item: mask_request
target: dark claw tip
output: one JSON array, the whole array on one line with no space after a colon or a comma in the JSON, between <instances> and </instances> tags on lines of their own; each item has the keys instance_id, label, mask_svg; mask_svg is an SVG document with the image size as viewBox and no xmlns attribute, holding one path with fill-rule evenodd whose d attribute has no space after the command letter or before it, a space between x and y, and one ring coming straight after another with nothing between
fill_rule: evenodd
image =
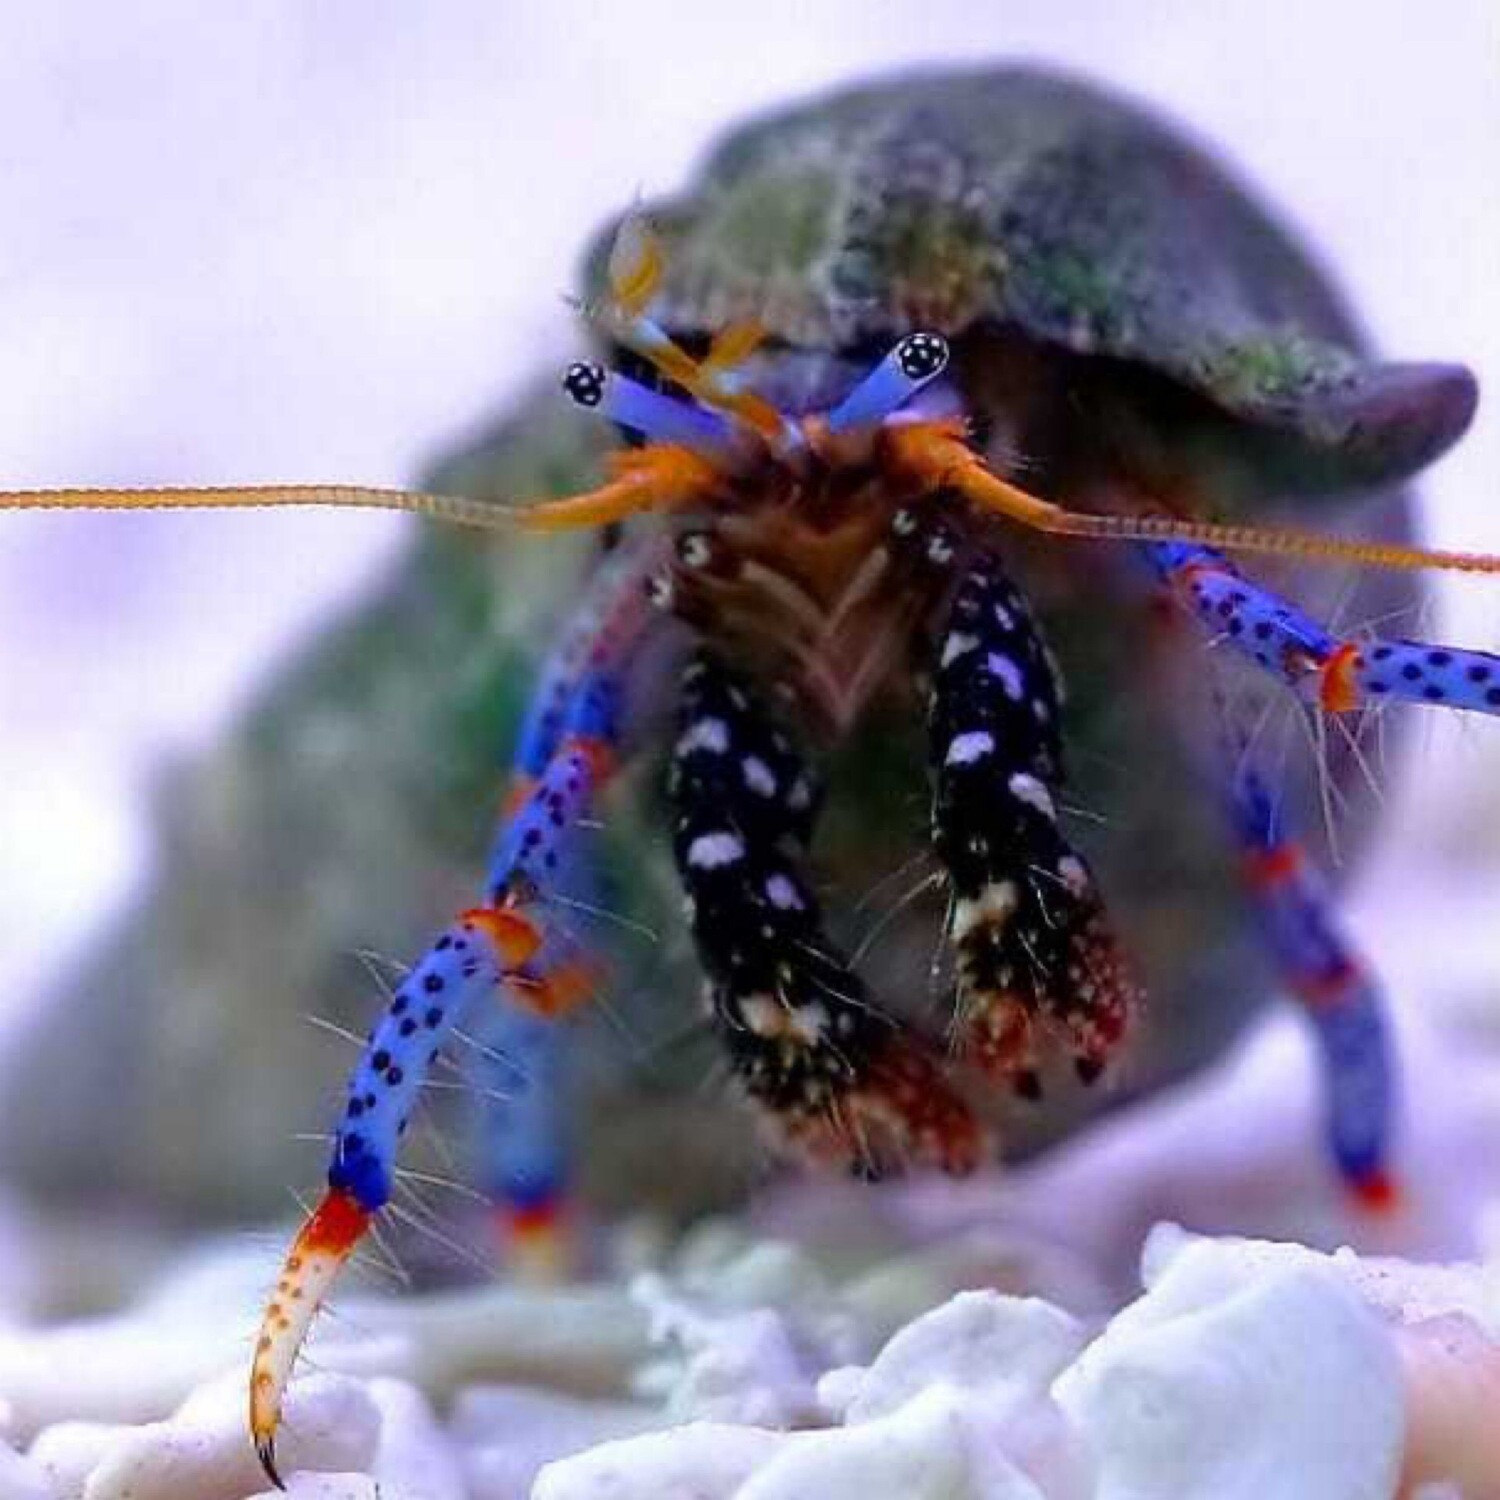
<instances>
[{"instance_id":1,"label":"dark claw tip","mask_svg":"<svg viewBox=\"0 0 1500 1500\"><path fill-rule=\"evenodd\" d=\"M277 1469L275 1462L274 1438L268 1437L263 1439L257 1439L255 1445L257 1456L264 1472L274 1487L285 1492L286 1486Z\"/></svg>"},{"instance_id":2,"label":"dark claw tip","mask_svg":"<svg viewBox=\"0 0 1500 1500\"><path fill-rule=\"evenodd\" d=\"M1075 1060L1075 1070L1078 1077L1084 1085L1091 1085L1097 1081L1103 1073L1105 1066L1103 1062L1098 1059L1090 1057L1081 1057Z\"/></svg>"},{"instance_id":3,"label":"dark claw tip","mask_svg":"<svg viewBox=\"0 0 1500 1500\"><path fill-rule=\"evenodd\" d=\"M1044 1097L1040 1076L1034 1071L1028 1069L1017 1073L1013 1080L1013 1090L1018 1097L1031 1102L1038 1102Z\"/></svg>"}]
</instances>

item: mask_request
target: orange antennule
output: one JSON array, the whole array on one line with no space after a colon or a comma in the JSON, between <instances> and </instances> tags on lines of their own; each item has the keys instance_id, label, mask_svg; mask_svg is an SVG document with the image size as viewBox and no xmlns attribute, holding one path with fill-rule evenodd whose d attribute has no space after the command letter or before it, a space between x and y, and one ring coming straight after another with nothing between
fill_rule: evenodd
<instances>
[{"instance_id":1,"label":"orange antennule","mask_svg":"<svg viewBox=\"0 0 1500 1500\"><path fill-rule=\"evenodd\" d=\"M642 314L661 281L665 260L660 240L643 214L632 213L619 225L608 257L607 272L610 293L619 310L631 317Z\"/></svg>"},{"instance_id":2,"label":"orange antennule","mask_svg":"<svg viewBox=\"0 0 1500 1500\"><path fill-rule=\"evenodd\" d=\"M660 444L618 454L611 460L616 476L594 491L522 508L516 514L517 524L526 531L547 531L604 525L647 511L677 509L706 498L720 483L720 474L711 462L684 446Z\"/></svg>"},{"instance_id":3,"label":"orange antennule","mask_svg":"<svg viewBox=\"0 0 1500 1500\"><path fill-rule=\"evenodd\" d=\"M703 369L709 371L722 371L731 369L745 362L767 337L767 330L761 323L749 320L727 324L715 335L708 351L701 363Z\"/></svg>"},{"instance_id":4,"label":"orange antennule","mask_svg":"<svg viewBox=\"0 0 1500 1500\"><path fill-rule=\"evenodd\" d=\"M1500 555L1425 549L1397 544L1355 541L1298 530L1215 523L1165 516L1102 515L1074 512L1033 495L994 474L964 440L960 423L895 424L884 433L886 461L901 481L928 491L952 487L974 504L1028 528L1052 534L1117 541L1196 543L1232 551L1347 562L1389 569L1430 569L1500 575Z\"/></svg>"},{"instance_id":5,"label":"orange antennule","mask_svg":"<svg viewBox=\"0 0 1500 1500\"><path fill-rule=\"evenodd\" d=\"M755 322L734 323L722 330L706 358L697 361L647 315L647 308L662 279L666 262L661 242L643 215L635 214L625 219L617 230L607 264L609 304L596 312L608 323L617 337L647 360L664 376L681 386L702 405L734 417L773 445L787 435L787 422L770 402L740 387L725 372L751 355L765 334Z\"/></svg>"},{"instance_id":6,"label":"orange antennule","mask_svg":"<svg viewBox=\"0 0 1500 1500\"><path fill-rule=\"evenodd\" d=\"M337 1275L369 1227L372 1216L347 1192L331 1188L304 1224L287 1255L281 1275L264 1314L252 1364L249 1394L251 1431L263 1470L278 1489L286 1488L275 1466L275 1435L280 1424L283 1401L295 1362L313 1320Z\"/></svg>"}]
</instances>

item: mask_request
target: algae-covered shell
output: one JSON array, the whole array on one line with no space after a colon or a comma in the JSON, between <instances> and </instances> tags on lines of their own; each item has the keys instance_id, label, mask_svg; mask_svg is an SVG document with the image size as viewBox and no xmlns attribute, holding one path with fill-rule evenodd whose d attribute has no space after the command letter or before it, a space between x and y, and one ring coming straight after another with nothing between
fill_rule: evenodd
<instances>
[{"instance_id":1,"label":"algae-covered shell","mask_svg":"<svg viewBox=\"0 0 1500 1500\"><path fill-rule=\"evenodd\" d=\"M1212 156L1150 113L1092 85L1024 67L911 75L857 87L767 116L725 137L685 195L647 206L667 245L667 278L657 312L678 334L707 333L738 317L758 319L784 349L862 350L918 326L936 327L962 346L1009 332L1059 352L1148 369L1205 398L1221 417L1236 471L1250 470L1252 489L1286 488L1302 495L1396 482L1431 460L1463 433L1475 407L1475 380L1461 365L1372 362L1349 315L1305 249Z\"/></svg>"}]
</instances>

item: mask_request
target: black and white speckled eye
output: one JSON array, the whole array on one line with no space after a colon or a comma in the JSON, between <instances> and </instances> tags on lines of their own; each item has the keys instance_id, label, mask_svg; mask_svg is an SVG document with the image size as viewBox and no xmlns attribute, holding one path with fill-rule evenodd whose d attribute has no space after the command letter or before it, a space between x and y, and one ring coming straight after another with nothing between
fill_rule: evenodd
<instances>
[{"instance_id":1,"label":"black and white speckled eye","mask_svg":"<svg viewBox=\"0 0 1500 1500\"><path fill-rule=\"evenodd\" d=\"M562 379L562 386L565 392L574 403L582 407L591 409L599 407L603 399L607 375L605 369L599 364L586 361L578 361L569 365Z\"/></svg>"},{"instance_id":2,"label":"black and white speckled eye","mask_svg":"<svg viewBox=\"0 0 1500 1500\"><path fill-rule=\"evenodd\" d=\"M928 381L943 371L949 361L949 347L945 338L931 332L917 332L904 337L897 346L896 352L902 374L914 381Z\"/></svg>"},{"instance_id":3,"label":"black and white speckled eye","mask_svg":"<svg viewBox=\"0 0 1500 1500\"><path fill-rule=\"evenodd\" d=\"M697 570L708 567L714 561L715 551L713 540L708 533L694 530L682 533L676 540L675 548L678 558L686 567Z\"/></svg>"}]
</instances>

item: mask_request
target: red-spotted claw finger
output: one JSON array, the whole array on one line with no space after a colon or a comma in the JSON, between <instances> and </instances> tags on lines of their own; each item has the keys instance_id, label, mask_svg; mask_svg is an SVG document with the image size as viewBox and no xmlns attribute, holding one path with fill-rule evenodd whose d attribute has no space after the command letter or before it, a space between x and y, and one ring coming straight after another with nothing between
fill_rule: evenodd
<instances>
[{"instance_id":1,"label":"red-spotted claw finger","mask_svg":"<svg viewBox=\"0 0 1500 1500\"><path fill-rule=\"evenodd\" d=\"M250 1379L250 1425L257 1455L268 1478L279 1489L286 1488L275 1464L275 1439L293 1366L315 1315L341 1269L367 1231L373 1217L349 1192L331 1188L304 1224L291 1247L261 1323Z\"/></svg>"}]
</instances>

